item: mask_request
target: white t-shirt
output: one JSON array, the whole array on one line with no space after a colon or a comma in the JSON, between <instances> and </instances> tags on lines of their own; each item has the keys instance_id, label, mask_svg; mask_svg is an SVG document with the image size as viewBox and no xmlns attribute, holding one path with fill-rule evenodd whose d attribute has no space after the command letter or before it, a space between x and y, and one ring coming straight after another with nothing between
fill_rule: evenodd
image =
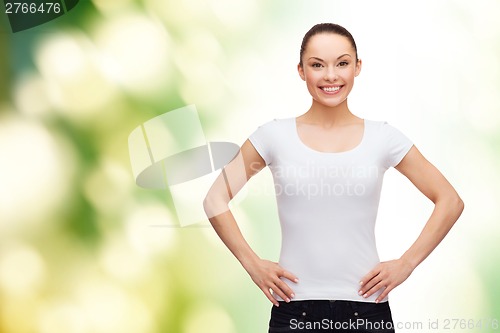
<instances>
[{"instance_id":1,"label":"white t-shirt","mask_svg":"<svg viewBox=\"0 0 500 333\"><path fill-rule=\"evenodd\" d=\"M259 126L248 138L269 167L273 176L282 235L282 243L279 262L282 267L299 277L298 284L283 278L296 294L294 300L321 299L374 302L380 291L366 299L358 295L360 279L380 262L376 247L374 230L384 172L389 168L396 166L411 148L413 144L401 131L383 121L364 120L364 134L359 145L349 151L334 153L317 151L304 144L298 135L295 117L274 119ZM275 299L282 300L277 294Z\"/></svg>"}]
</instances>

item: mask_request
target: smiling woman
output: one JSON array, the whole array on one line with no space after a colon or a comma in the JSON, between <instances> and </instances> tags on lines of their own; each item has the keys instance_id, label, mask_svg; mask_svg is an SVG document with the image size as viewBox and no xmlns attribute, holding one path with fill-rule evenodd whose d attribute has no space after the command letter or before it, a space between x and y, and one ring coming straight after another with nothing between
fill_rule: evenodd
<instances>
[{"instance_id":1,"label":"smiling woman","mask_svg":"<svg viewBox=\"0 0 500 333\"><path fill-rule=\"evenodd\" d=\"M388 300L388 293L402 283L442 240L461 214L464 204L454 189L441 173L425 159L409 138L387 122L365 119L355 116L348 107L347 99L362 68L353 37L345 28L331 23L317 24L305 34L301 47L298 74L305 82L312 99L311 107L301 116L273 120L259 126L243 144L235 158L225 167L210 189L204 201L205 211L217 234L241 263L255 283L274 305L269 323L269 332L319 332L325 328L303 323L332 322L332 327L344 332L394 332L391 310ZM436 206L416 242L398 259L380 263L377 251L374 232L384 173L392 167L401 172ZM276 195L282 234L282 247L278 263L262 259L253 251L243 237L228 204L250 178L266 166L270 167L275 185ZM320 172L332 168L339 170L371 170L363 173L340 172L336 174Z\"/></svg>"}]
</instances>

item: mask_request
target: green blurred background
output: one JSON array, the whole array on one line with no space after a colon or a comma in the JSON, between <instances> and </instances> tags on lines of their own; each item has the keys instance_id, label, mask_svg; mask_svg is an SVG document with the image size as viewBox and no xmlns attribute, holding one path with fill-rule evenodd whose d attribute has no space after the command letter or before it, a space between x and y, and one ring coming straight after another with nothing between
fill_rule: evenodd
<instances>
[{"instance_id":1,"label":"green blurred background","mask_svg":"<svg viewBox=\"0 0 500 333\"><path fill-rule=\"evenodd\" d=\"M314 23L335 22L346 26L356 38L363 69L349 100L352 112L365 118L388 121L407 134L430 161L442 171L464 198L466 210L448 237L390 298L395 321L403 331L499 331L500 307L499 177L500 157L500 1L387 1L177 0L82 0L74 9L58 19L32 29L12 34L5 14L1 14L0 33L0 331L12 333L105 333L118 332L253 333L266 331L271 305L211 229L205 225L180 227L169 192L138 188L132 175L127 144L129 132L149 119L188 104L196 105L208 141L229 141L241 145L256 127L269 119L301 115L309 106L310 98L296 71L301 37ZM433 207L404 177L391 169L387 171L376 229L381 260L396 258L414 241ZM261 257L278 260L280 236L271 176L267 169L252 179L244 196L232 209L248 241ZM437 329L429 328L429 322L438 323Z\"/></svg>"}]
</instances>

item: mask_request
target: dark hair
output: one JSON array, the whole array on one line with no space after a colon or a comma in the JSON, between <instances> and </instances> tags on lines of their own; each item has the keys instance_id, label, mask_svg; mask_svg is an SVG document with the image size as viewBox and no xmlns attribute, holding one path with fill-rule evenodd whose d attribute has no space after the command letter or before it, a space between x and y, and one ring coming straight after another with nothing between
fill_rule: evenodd
<instances>
[{"instance_id":1,"label":"dark hair","mask_svg":"<svg viewBox=\"0 0 500 333\"><path fill-rule=\"evenodd\" d=\"M352 46L355 51L356 57L356 62L358 59L357 48L353 37L349 31L343 27L337 24L331 23L322 23L314 25L304 36L301 45L300 54L300 61L299 63L302 67L302 57L304 52L311 37L317 34L324 33L331 33L346 37L350 42Z\"/></svg>"}]
</instances>

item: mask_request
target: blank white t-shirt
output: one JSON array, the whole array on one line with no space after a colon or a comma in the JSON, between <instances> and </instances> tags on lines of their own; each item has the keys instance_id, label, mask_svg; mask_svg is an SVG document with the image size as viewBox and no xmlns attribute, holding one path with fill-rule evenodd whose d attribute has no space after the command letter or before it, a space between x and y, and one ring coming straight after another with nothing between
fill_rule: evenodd
<instances>
[{"instance_id":1,"label":"blank white t-shirt","mask_svg":"<svg viewBox=\"0 0 500 333\"><path fill-rule=\"evenodd\" d=\"M349 151L334 153L317 151L304 144L298 135L295 117L270 120L259 126L248 138L272 172L282 235L282 243L279 264L299 278L299 282L295 283L283 278L295 293L294 300L323 299L374 302L380 291L366 299L358 295L359 280L380 262L376 247L374 231L384 173L388 168L396 166L413 146L412 141L396 128L383 121L364 120L364 134L359 145ZM282 300L277 294L275 299Z\"/></svg>"}]
</instances>

